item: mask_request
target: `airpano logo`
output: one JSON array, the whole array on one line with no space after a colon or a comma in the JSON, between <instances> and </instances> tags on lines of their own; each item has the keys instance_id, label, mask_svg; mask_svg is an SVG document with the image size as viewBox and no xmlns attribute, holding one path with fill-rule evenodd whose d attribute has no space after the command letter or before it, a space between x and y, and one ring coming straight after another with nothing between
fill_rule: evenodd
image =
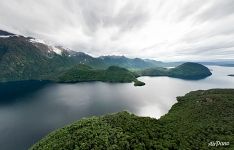
<instances>
[{"instance_id":1,"label":"airpano logo","mask_svg":"<svg viewBox=\"0 0 234 150\"><path fill-rule=\"evenodd\" d=\"M230 144L230 142L226 142L225 140L225 142L221 141L212 141L208 143L208 146L216 147L221 146L229 146Z\"/></svg>"}]
</instances>

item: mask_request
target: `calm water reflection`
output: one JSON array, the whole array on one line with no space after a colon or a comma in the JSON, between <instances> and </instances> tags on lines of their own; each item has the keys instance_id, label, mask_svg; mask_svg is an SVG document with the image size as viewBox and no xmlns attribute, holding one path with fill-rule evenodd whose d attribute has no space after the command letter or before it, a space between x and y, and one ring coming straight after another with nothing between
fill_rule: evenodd
<instances>
[{"instance_id":1,"label":"calm water reflection","mask_svg":"<svg viewBox=\"0 0 234 150\"><path fill-rule=\"evenodd\" d=\"M227 74L234 74L234 68L209 66L212 71L213 75L205 79L197 81L191 81L165 77L142 77L139 79L147 84L142 87L134 87L133 84L112 84L99 82L72 84L56 84L36 85L41 88L33 88L34 90L29 86L30 89L21 91L24 93L17 96L10 97L2 94L0 98L2 103L0 103L0 149L7 150L20 150L26 149L35 142L51 131L66 124L70 123L83 117L121 111L123 110L127 110L141 116L149 116L157 118L165 114L176 101L176 96L181 96L190 91L199 89L222 88L234 88L234 77L227 76ZM11 85L13 90L15 88Z\"/></svg>"}]
</instances>

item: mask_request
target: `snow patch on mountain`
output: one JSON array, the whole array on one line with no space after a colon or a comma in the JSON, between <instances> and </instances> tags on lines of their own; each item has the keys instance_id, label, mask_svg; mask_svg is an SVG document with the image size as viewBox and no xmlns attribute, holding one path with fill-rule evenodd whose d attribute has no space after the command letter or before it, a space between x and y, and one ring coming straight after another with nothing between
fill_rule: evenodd
<instances>
[{"instance_id":1,"label":"snow patch on mountain","mask_svg":"<svg viewBox=\"0 0 234 150\"><path fill-rule=\"evenodd\" d=\"M0 35L0 38L7 38L14 37L18 37L20 35Z\"/></svg>"},{"instance_id":2,"label":"snow patch on mountain","mask_svg":"<svg viewBox=\"0 0 234 150\"><path fill-rule=\"evenodd\" d=\"M57 54L62 55L62 53L63 49L53 45L45 41L40 39L30 38L29 41L30 42L34 44L39 44L37 43L45 45L48 47L48 53L55 52Z\"/></svg>"},{"instance_id":3,"label":"snow patch on mountain","mask_svg":"<svg viewBox=\"0 0 234 150\"><path fill-rule=\"evenodd\" d=\"M32 43L39 43L47 45L47 44L44 40L31 38L29 41Z\"/></svg>"},{"instance_id":4,"label":"snow patch on mountain","mask_svg":"<svg viewBox=\"0 0 234 150\"><path fill-rule=\"evenodd\" d=\"M0 38L8 38L12 36L9 35L1 35Z\"/></svg>"},{"instance_id":5,"label":"snow patch on mountain","mask_svg":"<svg viewBox=\"0 0 234 150\"><path fill-rule=\"evenodd\" d=\"M62 50L54 46L51 46L49 47L51 51L55 52L57 54L62 55Z\"/></svg>"}]
</instances>

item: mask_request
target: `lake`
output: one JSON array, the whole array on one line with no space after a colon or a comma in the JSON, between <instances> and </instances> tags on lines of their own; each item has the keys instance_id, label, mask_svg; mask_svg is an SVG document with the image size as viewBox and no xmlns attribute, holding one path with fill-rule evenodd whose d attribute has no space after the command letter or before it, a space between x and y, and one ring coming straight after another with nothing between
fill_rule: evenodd
<instances>
[{"instance_id":1,"label":"lake","mask_svg":"<svg viewBox=\"0 0 234 150\"><path fill-rule=\"evenodd\" d=\"M142 87L134 87L133 83L107 83L99 82L68 84L56 84L52 83L31 81L25 82L0 84L0 90L2 90L0 96L0 150L23 150L28 148L34 143L53 130L80 119L80 118L127 110L137 115L158 118L167 113L173 104L176 103L176 97L184 95L190 91L202 89L203 90L213 88L234 88L234 77L226 76L229 74L234 74L234 67L228 67L208 66L212 71L213 75L207 78L200 80L185 80L167 77L140 77L139 80L144 82L147 84Z\"/></svg>"}]
</instances>

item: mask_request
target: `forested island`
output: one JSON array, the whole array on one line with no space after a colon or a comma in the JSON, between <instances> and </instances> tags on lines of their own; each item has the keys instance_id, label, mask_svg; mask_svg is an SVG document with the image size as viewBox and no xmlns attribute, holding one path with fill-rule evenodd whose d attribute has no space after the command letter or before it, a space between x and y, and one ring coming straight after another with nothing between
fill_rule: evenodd
<instances>
[{"instance_id":1,"label":"forested island","mask_svg":"<svg viewBox=\"0 0 234 150\"><path fill-rule=\"evenodd\" d=\"M139 117L126 111L114 114L110 114L98 117L85 118L70 125L66 126L51 133L31 147L30 150L71 150L78 149L82 150L95 149L148 149L203 149L203 150L215 148L232 149L234 148L232 141L234 141L234 130L233 126L234 122L234 89L213 89L204 91L202 90L191 92L181 97L177 98L177 103L173 105L169 112L158 120L147 117ZM211 142L221 141L223 145L212 146Z\"/></svg>"},{"instance_id":2,"label":"forested island","mask_svg":"<svg viewBox=\"0 0 234 150\"><path fill-rule=\"evenodd\" d=\"M212 74L208 68L198 63L186 62L188 63L184 63L174 68L164 68L160 67L144 69L145 70L138 71L138 74L142 76L167 76L177 78L194 80L198 79L202 79L207 77L211 75L213 75Z\"/></svg>"},{"instance_id":3,"label":"forested island","mask_svg":"<svg viewBox=\"0 0 234 150\"><path fill-rule=\"evenodd\" d=\"M137 75L124 68L123 68L116 66L111 66L106 69L93 69L93 68L86 65L84 65L80 64L80 65L75 66L64 73L60 76L58 78L56 81L58 82L67 83L86 82L94 81L113 82L118 82L125 83L134 82L134 85L137 86L141 86L145 84L135 78L139 75Z\"/></svg>"},{"instance_id":4,"label":"forested island","mask_svg":"<svg viewBox=\"0 0 234 150\"><path fill-rule=\"evenodd\" d=\"M234 74L229 74L228 76L234 77Z\"/></svg>"}]
</instances>

